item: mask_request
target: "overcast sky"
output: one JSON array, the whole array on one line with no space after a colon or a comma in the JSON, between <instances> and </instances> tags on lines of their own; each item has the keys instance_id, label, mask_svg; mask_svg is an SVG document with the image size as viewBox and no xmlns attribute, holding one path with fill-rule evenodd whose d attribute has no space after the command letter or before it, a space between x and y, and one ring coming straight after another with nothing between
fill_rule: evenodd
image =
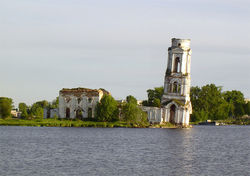
<instances>
[{"instance_id":1,"label":"overcast sky","mask_svg":"<svg viewBox=\"0 0 250 176\"><path fill-rule=\"evenodd\" d=\"M206 84L214 83L219 86L223 86L223 90L230 90L234 89L242 91L246 97L250 99L250 0L244 0L104 0L0 0L0 96L12 97L16 105L20 102L31 104L36 101L45 99L51 101L58 96L59 89L76 87L99 88L105 88L117 99L123 99L128 95L133 95L138 99L147 99L146 90L157 86L162 86L164 82L164 75L167 65L167 49L171 44L171 38L178 38L191 39L192 56L191 71L192 86L202 86Z\"/></svg>"}]
</instances>

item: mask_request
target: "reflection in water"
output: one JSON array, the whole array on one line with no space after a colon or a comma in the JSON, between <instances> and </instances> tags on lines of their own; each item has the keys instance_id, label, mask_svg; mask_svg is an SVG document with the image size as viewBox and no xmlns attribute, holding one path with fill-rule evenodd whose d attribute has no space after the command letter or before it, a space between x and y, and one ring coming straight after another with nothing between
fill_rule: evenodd
<instances>
[{"instance_id":1,"label":"reflection in water","mask_svg":"<svg viewBox=\"0 0 250 176\"><path fill-rule=\"evenodd\" d=\"M191 129L143 129L107 128L64 128L10 127L0 127L0 175L107 175L250 175L250 127L237 126L217 127L196 126Z\"/></svg>"},{"instance_id":2,"label":"reflection in water","mask_svg":"<svg viewBox=\"0 0 250 176\"><path fill-rule=\"evenodd\" d=\"M193 165L193 157L192 153L193 149L193 145L192 140L193 142L192 135L192 130L190 129L186 129L182 131L180 137L182 141L180 141L180 147L183 148L179 150L184 152L180 152L180 158L182 158L183 163L180 164L179 174L180 173L181 175L181 173L185 175L190 175L192 172L192 168L196 167L194 166Z\"/></svg>"}]
</instances>

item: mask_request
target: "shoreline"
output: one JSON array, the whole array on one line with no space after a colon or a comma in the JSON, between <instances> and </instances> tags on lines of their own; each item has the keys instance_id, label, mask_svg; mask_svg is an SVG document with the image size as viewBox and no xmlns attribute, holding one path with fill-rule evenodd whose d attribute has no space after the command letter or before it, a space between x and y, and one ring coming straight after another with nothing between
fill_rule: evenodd
<instances>
[{"instance_id":1,"label":"shoreline","mask_svg":"<svg viewBox=\"0 0 250 176\"><path fill-rule=\"evenodd\" d=\"M119 121L113 122L106 122L88 121L76 120L56 119L37 119L33 120L15 119L0 119L0 126L21 126L42 127L82 127L103 128L181 128L178 126L174 125L170 123L160 124L155 124L151 125L147 124L142 124Z\"/></svg>"},{"instance_id":2,"label":"shoreline","mask_svg":"<svg viewBox=\"0 0 250 176\"><path fill-rule=\"evenodd\" d=\"M130 122L119 121L113 122L106 122L90 121L86 121L71 119L73 120L59 119L40 119L28 120L22 119L8 118L6 119L0 119L0 126L21 126L42 127L81 127L102 128L158 128L179 129L186 129L193 128L193 126L195 126L199 125L199 122L190 122L190 125L186 127L181 126L172 124L171 123L155 124L141 124ZM222 120L218 121L223 125L216 125L219 126L227 126L236 125L243 126L250 125L250 120L244 120L246 121L239 120L233 119L235 120L226 120L222 121Z\"/></svg>"},{"instance_id":3,"label":"shoreline","mask_svg":"<svg viewBox=\"0 0 250 176\"><path fill-rule=\"evenodd\" d=\"M240 126L250 125L250 118L236 118L234 119L219 120L215 120L212 122L215 122L219 124L220 125L216 125L216 126L220 126L235 125L242 125ZM200 125L198 124L205 121L200 121L202 122L190 122L190 125Z\"/></svg>"}]
</instances>

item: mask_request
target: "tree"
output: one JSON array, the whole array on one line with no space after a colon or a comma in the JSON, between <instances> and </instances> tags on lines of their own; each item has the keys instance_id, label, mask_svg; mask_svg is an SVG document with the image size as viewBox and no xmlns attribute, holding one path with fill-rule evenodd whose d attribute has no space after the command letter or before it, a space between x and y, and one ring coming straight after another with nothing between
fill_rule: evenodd
<instances>
[{"instance_id":1,"label":"tree","mask_svg":"<svg viewBox=\"0 0 250 176\"><path fill-rule=\"evenodd\" d=\"M137 106L137 99L131 95L130 95L126 97L126 102L129 103L136 104Z\"/></svg>"},{"instance_id":2,"label":"tree","mask_svg":"<svg viewBox=\"0 0 250 176\"><path fill-rule=\"evenodd\" d=\"M245 107L244 110L246 114L250 115L250 102L247 102L244 107Z\"/></svg>"},{"instance_id":3,"label":"tree","mask_svg":"<svg viewBox=\"0 0 250 176\"><path fill-rule=\"evenodd\" d=\"M242 92L235 90L231 90L233 91L227 91L223 93L223 96L224 98L227 102L238 103L244 104L245 103L244 98L244 94Z\"/></svg>"},{"instance_id":4,"label":"tree","mask_svg":"<svg viewBox=\"0 0 250 176\"><path fill-rule=\"evenodd\" d=\"M59 97L56 97L56 99L52 101L52 103L50 107L51 109L55 109L59 107Z\"/></svg>"},{"instance_id":5,"label":"tree","mask_svg":"<svg viewBox=\"0 0 250 176\"><path fill-rule=\"evenodd\" d=\"M147 91L148 95L148 99L146 103L146 101L143 101L143 105L145 106L149 106L160 107L161 105L161 98L164 92L164 88L162 86L160 87L156 87L153 89L148 89Z\"/></svg>"},{"instance_id":6,"label":"tree","mask_svg":"<svg viewBox=\"0 0 250 176\"><path fill-rule=\"evenodd\" d=\"M217 87L217 86L213 84L208 84L210 85L203 86L202 88L196 87L192 87L190 92L191 100L193 108L193 113L191 116L191 120L194 121L201 121L209 119L214 120L223 119L228 118L231 106L224 98L222 92L222 87Z\"/></svg>"},{"instance_id":7,"label":"tree","mask_svg":"<svg viewBox=\"0 0 250 176\"><path fill-rule=\"evenodd\" d=\"M235 103L234 106L234 114L236 117L240 117L244 115L245 114L244 105L243 103Z\"/></svg>"},{"instance_id":8,"label":"tree","mask_svg":"<svg viewBox=\"0 0 250 176\"><path fill-rule=\"evenodd\" d=\"M43 104L39 102L34 103L31 107L30 112L31 112L31 116L37 119L39 119L43 118L43 111L44 107L43 109Z\"/></svg>"},{"instance_id":9,"label":"tree","mask_svg":"<svg viewBox=\"0 0 250 176\"><path fill-rule=\"evenodd\" d=\"M21 111L21 117L27 119L28 117L28 111L27 113L28 106L24 103L19 103L19 107L18 105L19 109L20 113Z\"/></svg>"},{"instance_id":10,"label":"tree","mask_svg":"<svg viewBox=\"0 0 250 176\"><path fill-rule=\"evenodd\" d=\"M142 124L147 124L147 114L144 112L138 107L136 98L130 95L131 96L127 96L127 103L122 106L122 118L124 121L137 123Z\"/></svg>"},{"instance_id":11,"label":"tree","mask_svg":"<svg viewBox=\"0 0 250 176\"><path fill-rule=\"evenodd\" d=\"M0 117L2 118L6 118L11 116L11 110L13 106L13 104L12 106L13 102L11 98L4 97L0 97Z\"/></svg>"},{"instance_id":12,"label":"tree","mask_svg":"<svg viewBox=\"0 0 250 176\"><path fill-rule=\"evenodd\" d=\"M152 106L153 105L155 107L161 107L161 100L157 98L154 98Z\"/></svg>"},{"instance_id":13,"label":"tree","mask_svg":"<svg viewBox=\"0 0 250 176\"><path fill-rule=\"evenodd\" d=\"M43 112L44 108L49 108L50 106L49 102L45 100L41 100L43 101L39 101L33 104L30 109L30 115L35 118L39 119L43 118Z\"/></svg>"},{"instance_id":14,"label":"tree","mask_svg":"<svg viewBox=\"0 0 250 176\"><path fill-rule=\"evenodd\" d=\"M233 91L227 91L223 93L223 96L226 101L231 105L230 112L230 116L234 117L238 117L244 115L245 111L244 113L244 104L245 106L244 96L242 92L235 90L231 90Z\"/></svg>"},{"instance_id":15,"label":"tree","mask_svg":"<svg viewBox=\"0 0 250 176\"><path fill-rule=\"evenodd\" d=\"M106 93L102 98L100 102L97 105L95 111L96 109L96 118L98 121L102 121L106 122L115 121L119 119L118 116L119 112L118 108L117 103L114 98L110 95L106 95Z\"/></svg>"},{"instance_id":16,"label":"tree","mask_svg":"<svg viewBox=\"0 0 250 176\"><path fill-rule=\"evenodd\" d=\"M43 101L39 101L34 104L36 104L43 109L48 107L49 106L49 102L46 100L41 100Z\"/></svg>"}]
</instances>

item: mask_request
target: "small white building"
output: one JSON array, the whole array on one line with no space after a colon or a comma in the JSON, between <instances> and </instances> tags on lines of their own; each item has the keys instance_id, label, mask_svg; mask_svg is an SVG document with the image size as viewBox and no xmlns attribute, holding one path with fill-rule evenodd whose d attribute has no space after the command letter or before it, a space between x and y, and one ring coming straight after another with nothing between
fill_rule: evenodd
<instances>
[{"instance_id":1,"label":"small white building","mask_svg":"<svg viewBox=\"0 0 250 176\"><path fill-rule=\"evenodd\" d=\"M11 115L16 118L20 118L21 116L21 112L16 109L12 109L11 111Z\"/></svg>"},{"instance_id":2,"label":"small white building","mask_svg":"<svg viewBox=\"0 0 250 176\"><path fill-rule=\"evenodd\" d=\"M244 99L245 103L246 103L250 102L250 98L246 98Z\"/></svg>"},{"instance_id":3,"label":"small white building","mask_svg":"<svg viewBox=\"0 0 250 176\"><path fill-rule=\"evenodd\" d=\"M100 101L104 94L110 94L109 92L104 89L98 89L79 88L67 89L63 88L59 93L59 117L62 118L69 118L73 119L76 118L80 119L87 118L94 118L94 114L96 105Z\"/></svg>"}]
</instances>

